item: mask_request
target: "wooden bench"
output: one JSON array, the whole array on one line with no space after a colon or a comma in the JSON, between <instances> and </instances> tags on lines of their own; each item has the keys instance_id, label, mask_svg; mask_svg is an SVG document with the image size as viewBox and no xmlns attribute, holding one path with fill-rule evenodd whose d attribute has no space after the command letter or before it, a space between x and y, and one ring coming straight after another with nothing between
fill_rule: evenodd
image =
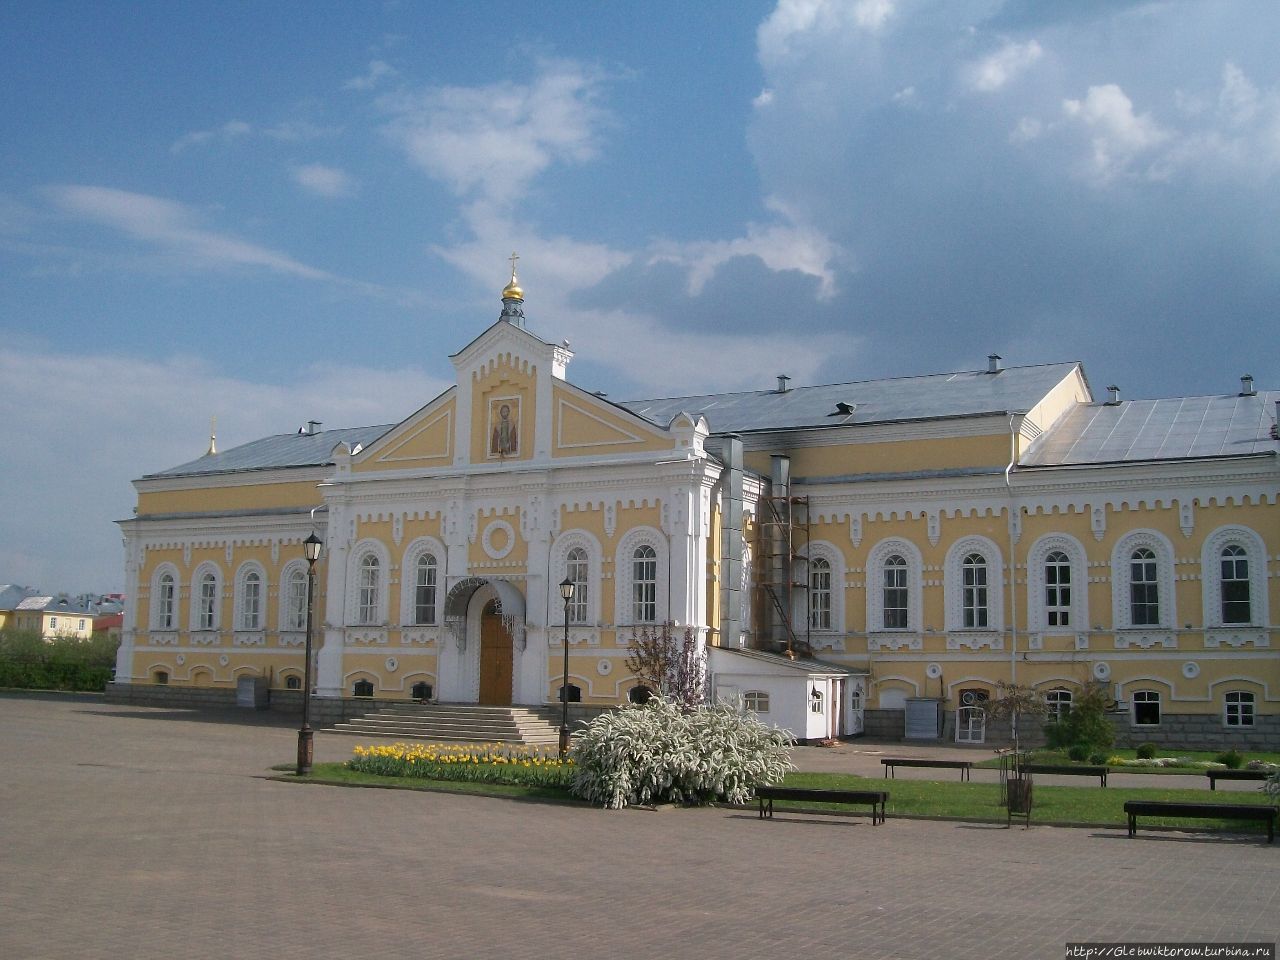
<instances>
[{"instance_id":1,"label":"wooden bench","mask_svg":"<svg viewBox=\"0 0 1280 960\"><path fill-rule=\"evenodd\" d=\"M1023 764L1022 769L1032 773L1060 775L1096 776L1100 778L1101 786L1106 788L1109 768L1105 765L1064 765L1042 764Z\"/></svg>"},{"instance_id":2,"label":"wooden bench","mask_svg":"<svg viewBox=\"0 0 1280 960\"><path fill-rule=\"evenodd\" d=\"M880 759L885 768L885 777L894 776L894 768L900 766L909 767L944 768L959 769L961 773L961 781L968 781L970 777L970 772L973 766L973 761L917 758L894 758L889 757Z\"/></svg>"},{"instance_id":3,"label":"wooden bench","mask_svg":"<svg viewBox=\"0 0 1280 960\"><path fill-rule=\"evenodd\" d=\"M1136 817L1142 816L1252 821L1264 821L1267 827L1268 843L1273 842L1277 808L1267 804L1235 804L1129 800L1124 802L1124 811L1128 817L1128 835L1133 838L1136 834Z\"/></svg>"},{"instance_id":4,"label":"wooden bench","mask_svg":"<svg viewBox=\"0 0 1280 960\"><path fill-rule=\"evenodd\" d=\"M885 820L885 808L888 797L888 791L863 791L771 786L759 786L755 790L759 805L759 818L772 817L774 811L773 800L802 801L841 804L868 804L872 807L873 824L882 824Z\"/></svg>"},{"instance_id":5,"label":"wooden bench","mask_svg":"<svg viewBox=\"0 0 1280 960\"><path fill-rule=\"evenodd\" d=\"M1211 790L1216 790L1216 781L1221 780L1246 781L1259 781L1269 779L1271 771L1243 769L1208 769L1204 771L1209 780Z\"/></svg>"}]
</instances>

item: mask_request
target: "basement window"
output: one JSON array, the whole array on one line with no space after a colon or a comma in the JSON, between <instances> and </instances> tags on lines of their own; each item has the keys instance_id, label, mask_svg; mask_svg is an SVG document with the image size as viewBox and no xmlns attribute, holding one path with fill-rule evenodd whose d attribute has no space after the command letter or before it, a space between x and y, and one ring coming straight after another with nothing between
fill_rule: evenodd
<instances>
[{"instance_id":1,"label":"basement window","mask_svg":"<svg viewBox=\"0 0 1280 960\"><path fill-rule=\"evenodd\" d=\"M374 693L374 687L371 681L362 679L354 683L353 688L353 694L355 697L372 698Z\"/></svg>"}]
</instances>

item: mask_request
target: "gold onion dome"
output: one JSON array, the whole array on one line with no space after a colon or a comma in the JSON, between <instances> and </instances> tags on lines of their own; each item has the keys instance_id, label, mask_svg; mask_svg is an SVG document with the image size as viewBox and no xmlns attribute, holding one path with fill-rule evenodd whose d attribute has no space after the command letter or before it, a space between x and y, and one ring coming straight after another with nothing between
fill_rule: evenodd
<instances>
[{"instance_id":1,"label":"gold onion dome","mask_svg":"<svg viewBox=\"0 0 1280 960\"><path fill-rule=\"evenodd\" d=\"M523 291L519 284L514 268L511 279L507 286L502 290L502 300L523 300Z\"/></svg>"}]
</instances>

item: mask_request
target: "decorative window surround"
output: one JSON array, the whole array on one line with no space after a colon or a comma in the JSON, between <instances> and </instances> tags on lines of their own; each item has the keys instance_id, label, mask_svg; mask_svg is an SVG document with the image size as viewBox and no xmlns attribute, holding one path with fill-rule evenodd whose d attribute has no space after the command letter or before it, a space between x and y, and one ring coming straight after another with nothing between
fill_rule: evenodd
<instances>
[{"instance_id":1,"label":"decorative window surround","mask_svg":"<svg viewBox=\"0 0 1280 960\"><path fill-rule=\"evenodd\" d=\"M600 636L598 631L577 629L571 625L569 633L569 646L600 646ZM551 629L548 633L548 647L563 648L564 637L563 624L562 622L559 629Z\"/></svg>"},{"instance_id":2,"label":"decorative window surround","mask_svg":"<svg viewBox=\"0 0 1280 960\"><path fill-rule=\"evenodd\" d=\"M1205 648L1216 648L1224 646L1239 648L1246 645L1251 645L1255 647L1269 647L1269 631L1264 628L1239 628L1220 627L1206 629L1204 639Z\"/></svg>"},{"instance_id":3,"label":"decorative window surround","mask_svg":"<svg viewBox=\"0 0 1280 960\"><path fill-rule=\"evenodd\" d=\"M298 632L290 631L288 632L281 632L279 636L279 645L284 647L305 646L305 632Z\"/></svg>"},{"instance_id":4,"label":"decorative window surround","mask_svg":"<svg viewBox=\"0 0 1280 960\"><path fill-rule=\"evenodd\" d=\"M148 636L151 645L156 646L164 646L168 645L175 646L178 644L178 632L156 632L152 631Z\"/></svg>"},{"instance_id":5,"label":"decorative window surround","mask_svg":"<svg viewBox=\"0 0 1280 960\"><path fill-rule=\"evenodd\" d=\"M1175 557L1171 543L1163 534L1153 530L1134 530L1119 540L1112 553L1112 585L1113 623L1117 631L1132 630L1142 633L1172 630L1177 622L1174 570ZM1133 557L1136 551L1144 548L1154 554L1158 611L1158 622L1153 624L1134 624L1132 617L1133 609L1131 591L1133 568Z\"/></svg>"},{"instance_id":6,"label":"decorative window surround","mask_svg":"<svg viewBox=\"0 0 1280 960\"><path fill-rule=\"evenodd\" d=\"M949 548L945 559L943 587L944 591L946 628L948 632L967 633L971 631L976 635L1001 633L1003 626L1003 563L999 547L990 539L979 536L968 536L955 541ZM970 607L970 614L978 613L985 616L985 624L978 620L972 626L966 622L966 559L975 555L982 558L983 564L973 568L985 575L985 581L970 590L979 590L985 602Z\"/></svg>"},{"instance_id":7,"label":"decorative window surround","mask_svg":"<svg viewBox=\"0 0 1280 960\"><path fill-rule=\"evenodd\" d=\"M793 600L793 615L796 625L807 624L812 646L843 650L845 622L844 589L846 575L845 558L837 546L827 541L814 541L809 543L803 554L809 561L826 561L827 587L823 592L827 608L821 611L827 626L820 627L813 625L815 593L813 579L814 563L797 562L794 576L797 581L810 579L810 590L795 590Z\"/></svg>"},{"instance_id":8,"label":"decorative window surround","mask_svg":"<svg viewBox=\"0 0 1280 960\"><path fill-rule=\"evenodd\" d=\"M620 627L626 626L661 625L668 617L668 606L669 562L666 536L652 527L636 527L629 531L621 540L615 553L615 620ZM649 545L656 555L656 567L655 616L653 621L646 623L634 623L633 577L635 569L634 551L642 545Z\"/></svg>"},{"instance_id":9,"label":"decorative window surround","mask_svg":"<svg viewBox=\"0 0 1280 960\"><path fill-rule=\"evenodd\" d=\"M219 644L221 640L221 634L216 630L194 630L190 632L190 643L193 645L214 646Z\"/></svg>"},{"instance_id":10,"label":"decorative window surround","mask_svg":"<svg viewBox=\"0 0 1280 960\"><path fill-rule=\"evenodd\" d=\"M163 563L153 573L150 594L151 607L148 623L152 629L166 631L176 631L179 626L179 612L180 580L178 570L173 564Z\"/></svg>"},{"instance_id":11,"label":"decorative window surround","mask_svg":"<svg viewBox=\"0 0 1280 960\"><path fill-rule=\"evenodd\" d=\"M441 622L443 605L446 594L445 585L447 581L445 562L447 558L447 551L444 545L434 537L419 537L412 541L405 550L403 557L400 597L400 622L407 627L435 627ZM435 589L434 620L423 623L417 622L417 583L419 561L428 554L435 558Z\"/></svg>"},{"instance_id":12,"label":"decorative window surround","mask_svg":"<svg viewBox=\"0 0 1280 960\"><path fill-rule=\"evenodd\" d=\"M1203 606L1206 628L1220 628L1229 633L1249 634L1248 627L1261 627L1269 622L1267 571L1267 555L1264 544L1256 532L1246 527L1233 525L1219 528L1209 535L1204 542L1200 563L1203 582ZM1229 545L1242 548L1248 566L1249 602L1249 623L1224 623L1222 605L1222 553Z\"/></svg>"},{"instance_id":13,"label":"decorative window surround","mask_svg":"<svg viewBox=\"0 0 1280 960\"><path fill-rule=\"evenodd\" d=\"M885 650L905 650L918 651L923 649L923 642L921 636L915 632L869 632L867 638L868 651Z\"/></svg>"},{"instance_id":14,"label":"decorative window surround","mask_svg":"<svg viewBox=\"0 0 1280 960\"><path fill-rule=\"evenodd\" d=\"M1115 636L1115 649L1126 649L1134 647L1149 649L1157 646L1167 649L1177 649L1177 637L1172 631L1148 630L1132 628L1117 630Z\"/></svg>"},{"instance_id":15,"label":"decorative window surround","mask_svg":"<svg viewBox=\"0 0 1280 960\"><path fill-rule=\"evenodd\" d=\"M846 648L844 634L813 631L809 637L811 646L816 649L830 650L834 652L845 652Z\"/></svg>"},{"instance_id":16,"label":"decorative window surround","mask_svg":"<svg viewBox=\"0 0 1280 960\"><path fill-rule=\"evenodd\" d=\"M266 646L266 637L264 631L238 631L233 632L233 646Z\"/></svg>"},{"instance_id":17,"label":"decorative window surround","mask_svg":"<svg viewBox=\"0 0 1280 960\"><path fill-rule=\"evenodd\" d=\"M912 542L899 538L891 538L878 542L868 554L866 581L866 622L869 635L895 635L898 628L885 628L885 604L884 573L886 564L891 557L898 556L906 562L906 612L907 616L906 633L915 637L916 644L920 643L919 632L922 622L922 559L918 548Z\"/></svg>"},{"instance_id":18,"label":"decorative window surround","mask_svg":"<svg viewBox=\"0 0 1280 960\"><path fill-rule=\"evenodd\" d=\"M1029 549L1026 570L1028 622L1033 630L1048 635L1059 633L1068 634L1087 627L1089 623L1088 586L1089 582L1100 582L1101 578L1089 578L1087 555L1079 541L1067 535L1055 534L1039 538ZM1069 562L1071 603L1066 607L1067 623L1050 626L1046 602L1048 586L1046 571L1047 558L1054 553L1065 554Z\"/></svg>"},{"instance_id":19,"label":"decorative window surround","mask_svg":"<svg viewBox=\"0 0 1280 960\"><path fill-rule=\"evenodd\" d=\"M354 645L386 645L388 641L388 633L385 626L353 626L346 629L346 643Z\"/></svg>"},{"instance_id":20,"label":"decorative window surround","mask_svg":"<svg viewBox=\"0 0 1280 960\"><path fill-rule=\"evenodd\" d=\"M587 531L576 529L563 531L556 539L552 547L548 593L549 623L564 628L564 602L559 593L559 582L566 576L568 554L575 549L585 550L587 560L587 592L585 618L579 623L570 623L571 627L599 625L601 621L600 600L603 592L602 551L598 540Z\"/></svg>"},{"instance_id":21,"label":"decorative window surround","mask_svg":"<svg viewBox=\"0 0 1280 960\"><path fill-rule=\"evenodd\" d=\"M956 650L967 649L975 651L982 649L1000 650L1004 649L1003 636L999 633L992 631L948 631L946 642L947 650Z\"/></svg>"},{"instance_id":22,"label":"decorative window surround","mask_svg":"<svg viewBox=\"0 0 1280 960\"><path fill-rule=\"evenodd\" d=\"M407 645L413 645L430 646L435 644L438 638L439 627L404 627L401 632L402 644Z\"/></svg>"}]
</instances>

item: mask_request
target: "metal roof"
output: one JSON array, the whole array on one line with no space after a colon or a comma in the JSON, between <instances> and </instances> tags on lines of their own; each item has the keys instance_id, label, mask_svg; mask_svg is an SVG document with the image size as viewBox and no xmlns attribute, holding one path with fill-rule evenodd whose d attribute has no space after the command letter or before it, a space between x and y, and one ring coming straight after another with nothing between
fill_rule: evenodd
<instances>
[{"instance_id":1,"label":"metal roof","mask_svg":"<svg viewBox=\"0 0 1280 960\"><path fill-rule=\"evenodd\" d=\"M1255 394L1126 401L1113 404L1099 403L1078 405L1031 445L1019 465L1030 467L1205 458L1275 453L1280 447L1271 436L1276 402L1280 397L1280 392L1259 392Z\"/></svg>"},{"instance_id":2,"label":"metal roof","mask_svg":"<svg viewBox=\"0 0 1280 960\"><path fill-rule=\"evenodd\" d=\"M680 412L704 416L714 433L758 431L892 422L1029 411L1078 366L1075 362L1005 368L997 372L969 371L828 385L795 387L783 392L772 390L620 402L621 406L653 422L665 426Z\"/></svg>"},{"instance_id":3,"label":"metal roof","mask_svg":"<svg viewBox=\"0 0 1280 960\"><path fill-rule=\"evenodd\" d=\"M281 468L327 465L332 463L331 452L342 441L354 448L357 444L368 445L391 429L395 424L373 426L327 430L311 434L303 433L275 435L260 439L159 472L145 475L143 479L188 476Z\"/></svg>"}]
</instances>

